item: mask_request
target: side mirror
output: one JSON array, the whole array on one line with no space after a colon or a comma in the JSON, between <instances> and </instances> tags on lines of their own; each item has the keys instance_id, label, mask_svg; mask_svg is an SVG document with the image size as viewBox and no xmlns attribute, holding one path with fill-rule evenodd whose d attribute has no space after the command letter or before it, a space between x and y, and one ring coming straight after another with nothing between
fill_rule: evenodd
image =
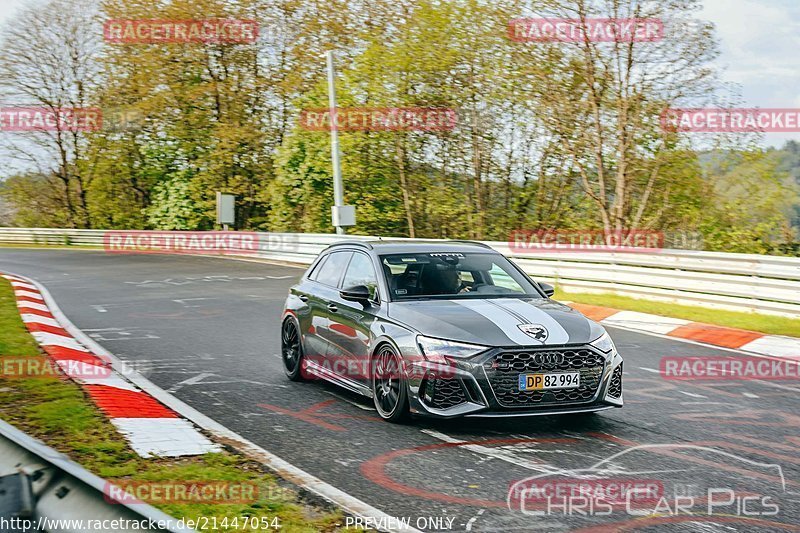
<instances>
[{"instance_id":1,"label":"side mirror","mask_svg":"<svg viewBox=\"0 0 800 533\"><path fill-rule=\"evenodd\" d=\"M551 297L553 296L555 292L555 287L547 283L539 282L539 285L541 289L542 289L546 296Z\"/></svg>"},{"instance_id":2,"label":"side mirror","mask_svg":"<svg viewBox=\"0 0 800 533\"><path fill-rule=\"evenodd\" d=\"M340 291L340 297L345 300L357 302L367 305L370 299L370 291L368 287L363 285L357 285L344 289Z\"/></svg>"}]
</instances>

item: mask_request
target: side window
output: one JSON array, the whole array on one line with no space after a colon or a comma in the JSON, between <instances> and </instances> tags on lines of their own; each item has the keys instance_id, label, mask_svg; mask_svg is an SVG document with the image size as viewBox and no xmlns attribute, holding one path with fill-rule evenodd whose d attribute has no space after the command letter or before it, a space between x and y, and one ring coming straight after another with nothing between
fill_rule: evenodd
<instances>
[{"instance_id":1,"label":"side window","mask_svg":"<svg viewBox=\"0 0 800 533\"><path fill-rule=\"evenodd\" d=\"M376 296L378 282L373 263L367 255L360 253L354 253L346 272L342 287L346 288L359 285L363 285L368 287L370 291L370 297L374 300Z\"/></svg>"},{"instance_id":2,"label":"side window","mask_svg":"<svg viewBox=\"0 0 800 533\"><path fill-rule=\"evenodd\" d=\"M320 272L322 267L327 260L329 256L325 256L317 263L312 271L307 275L308 279L312 280L316 280Z\"/></svg>"},{"instance_id":3,"label":"side window","mask_svg":"<svg viewBox=\"0 0 800 533\"><path fill-rule=\"evenodd\" d=\"M493 262L492 269L488 272L494 285L505 288L513 292L525 292L523 288L501 267Z\"/></svg>"},{"instance_id":4,"label":"side window","mask_svg":"<svg viewBox=\"0 0 800 533\"><path fill-rule=\"evenodd\" d=\"M337 287L342 273L351 257L352 252L334 252L328 256L327 260L319 268L316 274L316 281L325 285Z\"/></svg>"}]
</instances>

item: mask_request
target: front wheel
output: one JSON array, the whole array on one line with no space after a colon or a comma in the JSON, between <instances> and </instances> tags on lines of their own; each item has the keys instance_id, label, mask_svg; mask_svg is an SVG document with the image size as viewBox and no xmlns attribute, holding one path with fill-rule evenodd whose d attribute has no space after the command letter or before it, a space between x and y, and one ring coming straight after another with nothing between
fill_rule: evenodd
<instances>
[{"instance_id":1,"label":"front wheel","mask_svg":"<svg viewBox=\"0 0 800 533\"><path fill-rule=\"evenodd\" d=\"M408 404L407 387L402 373L401 358L390 345L383 345L373 359L372 391L375 407L381 417L385 420L395 423L408 419Z\"/></svg>"},{"instance_id":2,"label":"front wheel","mask_svg":"<svg viewBox=\"0 0 800 533\"><path fill-rule=\"evenodd\" d=\"M281 344L282 358L285 373L291 381L302 381L302 370L303 356L298 327L292 319L287 319L282 326Z\"/></svg>"}]
</instances>

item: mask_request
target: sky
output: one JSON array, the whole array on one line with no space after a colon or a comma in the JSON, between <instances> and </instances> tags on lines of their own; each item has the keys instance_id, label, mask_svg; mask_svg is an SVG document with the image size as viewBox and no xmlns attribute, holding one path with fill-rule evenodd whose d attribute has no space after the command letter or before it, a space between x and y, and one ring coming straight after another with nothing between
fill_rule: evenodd
<instances>
[{"instance_id":1,"label":"sky","mask_svg":"<svg viewBox=\"0 0 800 533\"><path fill-rule=\"evenodd\" d=\"M721 54L717 61L722 70L722 80L738 85L744 107L777 108L800 108L800 0L704 0L704 9L698 16L716 24L717 36L720 43ZM767 145L779 146L789 139L800 141L800 133L767 133L764 140Z\"/></svg>"},{"instance_id":2,"label":"sky","mask_svg":"<svg viewBox=\"0 0 800 533\"><path fill-rule=\"evenodd\" d=\"M25 0L0 0L0 24L4 23L7 19L11 18L16 10L21 6L28 2Z\"/></svg>"},{"instance_id":3,"label":"sky","mask_svg":"<svg viewBox=\"0 0 800 533\"><path fill-rule=\"evenodd\" d=\"M741 96L743 107L778 108L800 108L800 0L703 0L703 8L698 17L715 23L722 53L716 63L721 67L723 81L736 85ZM12 17L16 10L31 0L0 0L0 26ZM800 141L800 133L766 133L764 139L766 145L779 146L789 139Z\"/></svg>"}]
</instances>

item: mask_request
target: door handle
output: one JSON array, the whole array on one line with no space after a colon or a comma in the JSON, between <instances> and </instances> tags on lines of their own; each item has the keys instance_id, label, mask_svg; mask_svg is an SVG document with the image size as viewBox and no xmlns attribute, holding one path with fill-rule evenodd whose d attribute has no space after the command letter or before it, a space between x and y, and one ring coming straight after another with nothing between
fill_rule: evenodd
<instances>
[{"instance_id":1,"label":"door handle","mask_svg":"<svg viewBox=\"0 0 800 533\"><path fill-rule=\"evenodd\" d=\"M299 298L304 303L309 301L309 297L305 295L300 295Z\"/></svg>"},{"instance_id":2,"label":"door handle","mask_svg":"<svg viewBox=\"0 0 800 533\"><path fill-rule=\"evenodd\" d=\"M331 303L327 305L327 307L329 311L333 312L337 312L338 311L338 307L335 304Z\"/></svg>"}]
</instances>

